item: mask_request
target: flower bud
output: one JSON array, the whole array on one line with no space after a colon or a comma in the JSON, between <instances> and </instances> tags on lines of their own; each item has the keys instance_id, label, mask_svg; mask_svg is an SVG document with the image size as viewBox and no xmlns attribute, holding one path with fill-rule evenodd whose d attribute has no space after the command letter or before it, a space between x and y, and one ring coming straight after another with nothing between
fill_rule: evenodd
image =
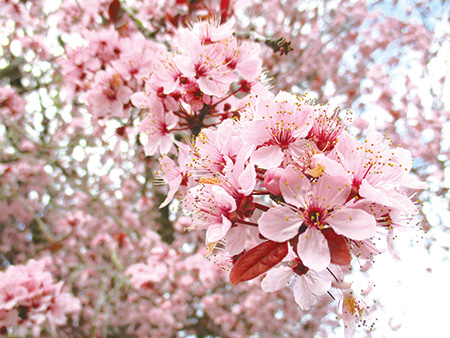
<instances>
[{"instance_id":1,"label":"flower bud","mask_svg":"<svg viewBox=\"0 0 450 338\"><path fill-rule=\"evenodd\" d=\"M263 186L272 194L277 195L281 195L281 191L279 185L280 179L284 171L284 169L278 168L272 168L267 171L264 176L264 181Z\"/></svg>"}]
</instances>

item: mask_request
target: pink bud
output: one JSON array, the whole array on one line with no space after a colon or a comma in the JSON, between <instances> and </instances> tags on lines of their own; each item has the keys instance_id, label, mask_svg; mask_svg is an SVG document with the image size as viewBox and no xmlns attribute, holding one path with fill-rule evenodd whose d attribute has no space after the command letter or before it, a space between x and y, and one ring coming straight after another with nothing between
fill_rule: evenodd
<instances>
[{"instance_id":1,"label":"pink bud","mask_svg":"<svg viewBox=\"0 0 450 338\"><path fill-rule=\"evenodd\" d=\"M280 179L284 171L284 169L278 168L272 168L267 171L264 176L264 182L263 186L272 194L277 195L281 195L281 191L279 185Z\"/></svg>"}]
</instances>

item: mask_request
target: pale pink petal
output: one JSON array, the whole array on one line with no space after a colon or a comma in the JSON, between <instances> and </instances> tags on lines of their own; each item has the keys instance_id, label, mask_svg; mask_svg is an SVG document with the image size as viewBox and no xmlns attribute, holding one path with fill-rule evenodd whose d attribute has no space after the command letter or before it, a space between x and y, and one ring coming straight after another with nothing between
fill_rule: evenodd
<instances>
[{"instance_id":1,"label":"pale pink petal","mask_svg":"<svg viewBox=\"0 0 450 338\"><path fill-rule=\"evenodd\" d=\"M259 229L262 235L269 239L273 241L279 242L283 242L292 238L296 236L303 221L299 217L297 213L292 210L288 207L276 207L270 209L262 215L259 221Z\"/></svg>"},{"instance_id":2,"label":"pale pink petal","mask_svg":"<svg viewBox=\"0 0 450 338\"><path fill-rule=\"evenodd\" d=\"M404 187L414 189L426 189L428 188L428 184L425 182L423 182L416 178L410 175L405 175L407 176L404 176L397 182L399 186L403 186Z\"/></svg>"},{"instance_id":3,"label":"pale pink petal","mask_svg":"<svg viewBox=\"0 0 450 338\"><path fill-rule=\"evenodd\" d=\"M309 310L311 306L314 302L315 301L315 297L309 288L308 282L307 281L304 276L300 276L296 281L293 290L294 294L294 298L296 302L300 307L303 310Z\"/></svg>"},{"instance_id":4,"label":"pale pink petal","mask_svg":"<svg viewBox=\"0 0 450 338\"><path fill-rule=\"evenodd\" d=\"M204 94L221 97L228 88L228 85L225 84L217 81L211 78L203 77L202 77L197 81L201 90Z\"/></svg>"},{"instance_id":5,"label":"pale pink petal","mask_svg":"<svg viewBox=\"0 0 450 338\"><path fill-rule=\"evenodd\" d=\"M319 296L325 294L329 290L331 286L331 282L332 278L334 278L328 270L324 270L317 272L310 269L305 276L309 282L309 286L311 291L314 295ZM339 272L337 275L339 276Z\"/></svg>"},{"instance_id":6,"label":"pale pink petal","mask_svg":"<svg viewBox=\"0 0 450 338\"><path fill-rule=\"evenodd\" d=\"M219 204L222 210L232 211L236 210L236 202L233 197L228 194L225 189L219 186L213 186L212 189L213 194L218 206Z\"/></svg>"},{"instance_id":7,"label":"pale pink petal","mask_svg":"<svg viewBox=\"0 0 450 338\"><path fill-rule=\"evenodd\" d=\"M233 227L228 230L227 234L226 235L226 250L231 256L236 255L242 252L244 248L246 241L246 226L240 225L241 226Z\"/></svg>"},{"instance_id":8,"label":"pale pink petal","mask_svg":"<svg viewBox=\"0 0 450 338\"><path fill-rule=\"evenodd\" d=\"M159 208L162 208L169 204L171 200L172 200L180 185L182 181L182 177L180 174L179 176L174 178L169 182L169 186L170 188L168 194L166 198L160 206Z\"/></svg>"},{"instance_id":9,"label":"pale pink petal","mask_svg":"<svg viewBox=\"0 0 450 338\"><path fill-rule=\"evenodd\" d=\"M326 175L322 175L314 186L313 188L315 196L318 197L317 201L319 205L325 207L323 208L329 209L333 206L338 205L342 205L345 203L351 192L351 187L342 178L338 177L334 177Z\"/></svg>"},{"instance_id":10,"label":"pale pink petal","mask_svg":"<svg viewBox=\"0 0 450 338\"><path fill-rule=\"evenodd\" d=\"M273 138L270 132L269 133L270 124L268 121L262 120L258 120L254 121L248 122L243 125L241 134L244 141L254 145L261 145L266 142Z\"/></svg>"},{"instance_id":11,"label":"pale pink petal","mask_svg":"<svg viewBox=\"0 0 450 338\"><path fill-rule=\"evenodd\" d=\"M400 254L397 249L395 243L394 236L393 234L394 230L392 227L390 230L389 228L387 239L387 248L392 257L396 260L400 260Z\"/></svg>"},{"instance_id":12,"label":"pale pink petal","mask_svg":"<svg viewBox=\"0 0 450 338\"><path fill-rule=\"evenodd\" d=\"M160 152L161 154L165 154L169 153L172 147L174 138L173 134L167 134L159 138L159 144ZM157 141L153 139L149 139L148 143L151 143Z\"/></svg>"},{"instance_id":13,"label":"pale pink petal","mask_svg":"<svg viewBox=\"0 0 450 338\"><path fill-rule=\"evenodd\" d=\"M412 201L408 198L402 194L392 189L388 190L373 187L365 178L361 184L359 191L360 196L366 198L369 200L383 205L388 206L404 211L408 213L416 213L417 209Z\"/></svg>"},{"instance_id":14,"label":"pale pink petal","mask_svg":"<svg viewBox=\"0 0 450 338\"><path fill-rule=\"evenodd\" d=\"M164 118L166 126L167 129L170 130L174 128L177 124L179 119L176 115L171 112L166 112Z\"/></svg>"},{"instance_id":15,"label":"pale pink petal","mask_svg":"<svg viewBox=\"0 0 450 338\"><path fill-rule=\"evenodd\" d=\"M284 158L284 155L280 147L273 145L268 146L264 146L260 148L254 152L251 158L251 162L261 168L265 169L269 169L277 167L281 164Z\"/></svg>"},{"instance_id":16,"label":"pale pink petal","mask_svg":"<svg viewBox=\"0 0 450 338\"><path fill-rule=\"evenodd\" d=\"M352 181L352 174L345 170L341 164L334 160L328 157L322 153L314 156L313 157L311 162L313 167L317 166L319 164L323 166L325 173L331 176L337 177L341 177L345 182L350 184Z\"/></svg>"},{"instance_id":17,"label":"pale pink petal","mask_svg":"<svg viewBox=\"0 0 450 338\"><path fill-rule=\"evenodd\" d=\"M310 181L299 171L290 166L281 174L280 183L280 187L281 193L285 201L297 207L301 207L307 204L308 199L310 194L312 190Z\"/></svg>"},{"instance_id":18,"label":"pale pink petal","mask_svg":"<svg viewBox=\"0 0 450 338\"><path fill-rule=\"evenodd\" d=\"M345 305L345 301L343 301L342 310L343 314L344 328L344 337L347 338L352 338L354 334L356 326L356 320L350 309L347 309Z\"/></svg>"},{"instance_id":19,"label":"pale pink petal","mask_svg":"<svg viewBox=\"0 0 450 338\"><path fill-rule=\"evenodd\" d=\"M143 92L139 92L135 93L130 97L132 104L136 107L140 109L144 109L149 107L149 96Z\"/></svg>"},{"instance_id":20,"label":"pale pink petal","mask_svg":"<svg viewBox=\"0 0 450 338\"><path fill-rule=\"evenodd\" d=\"M254 166L250 164L251 165L247 165L247 166L241 174L238 179L239 184L241 187L241 189L239 189L239 192L246 196L250 195L253 191L255 187L256 183L256 172Z\"/></svg>"},{"instance_id":21,"label":"pale pink petal","mask_svg":"<svg viewBox=\"0 0 450 338\"><path fill-rule=\"evenodd\" d=\"M206 235L206 239L208 243L211 243L216 242L224 238L231 227L231 223L226 217L222 215L222 222L219 222L211 224L208 229Z\"/></svg>"},{"instance_id":22,"label":"pale pink petal","mask_svg":"<svg viewBox=\"0 0 450 338\"><path fill-rule=\"evenodd\" d=\"M145 145L144 146L144 151L146 156L153 156L156 152L158 148L159 143L156 142L147 138L147 141Z\"/></svg>"},{"instance_id":23,"label":"pale pink petal","mask_svg":"<svg viewBox=\"0 0 450 338\"><path fill-rule=\"evenodd\" d=\"M374 217L366 212L362 210L349 208L342 208L344 209L337 210L332 214L328 220L329 225L333 228L336 233L347 237L356 240L363 240L371 237L375 234L376 228L376 222Z\"/></svg>"},{"instance_id":24,"label":"pale pink petal","mask_svg":"<svg viewBox=\"0 0 450 338\"><path fill-rule=\"evenodd\" d=\"M298 254L305 266L316 271L320 271L325 269L330 263L330 253L327 241L321 232L321 231L314 227L309 227L304 234L300 235L298 245Z\"/></svg>"},{"instance_id":25,"label":"pale pink petal","mask_svg":"<svg viewBox=\"0 0 450 338\"><path fill-rule=\"evenodd\" d=\"M292 277L293 273L292 268L285 266L279 266L281 267L272 268L266 275L261 283L261 288L266 292L272 292L277 291L281 289L287 285L290 281Z\"/></svg>"}]
</instances>

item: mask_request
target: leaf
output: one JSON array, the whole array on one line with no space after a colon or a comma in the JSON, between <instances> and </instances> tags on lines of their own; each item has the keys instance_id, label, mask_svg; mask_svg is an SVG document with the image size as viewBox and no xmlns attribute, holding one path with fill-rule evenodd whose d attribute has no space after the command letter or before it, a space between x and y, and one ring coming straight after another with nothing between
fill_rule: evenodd
<instances>
[{"instance_id":1,"label":"leaf","mask_svg":"<svg viewBox=\"0 0 450 338\"><path fill-rule=\"evenodd\" d=\"M281 261L288 253L288 245L286 241L281 243L270 241L266 241L253 248L244 254L234 265L230 273L230 282L232 286L242 282L250 280L266 272Z\"/></svg>"},{"instance_id":2,"label":"leaf","mask_svg":"<svg viewBox=\"0 0 450 338\"><path fill-rule=\"evenodd\" d=\"M120 2L119 0L113 0L110 4L108 8L108 12L110 20L110 22L114 23L118 21L122 16L123 13Z\"/></svg>"},{"instance_id":3,"label":"leaf","mask_svg":"<svg viewBox=\"0 0 450 338\"><path fill-rule=\"evenodd\" d=\"M331 263L339 265L349 265L351 261L351 254L345 237L341 235L336 234L334 230L330 228L321 230L326 239L329 247L331 259Z\"/></svg>"},{"instance_id":4,"label":"leaf","mask_svg":"<svg viewBox=\"0 0 450 338\"><path fill-rule=\"evenodd\" d=\"M229 6L230 0L221 0L220 6L221 12L221 23L223 24L226 22L228 15Z\"/></svg>"}]
</instances>

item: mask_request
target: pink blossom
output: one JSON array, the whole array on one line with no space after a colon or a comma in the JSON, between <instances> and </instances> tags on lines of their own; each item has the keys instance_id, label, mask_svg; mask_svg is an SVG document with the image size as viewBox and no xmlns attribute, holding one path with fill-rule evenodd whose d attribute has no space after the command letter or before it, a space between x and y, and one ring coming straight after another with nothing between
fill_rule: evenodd
<instances>
[{"instance_id":1,"label":"pink blossom","mask_svg":"<svg viewBox=\"0 0 450 338\"><path fill-rule=\"evenodd\" d=\"M73 297L72 295L62 291L63 282L54 283L53 278L50 273L44 270L46 264L44 260L37 261L31 260L25 265L9 266L5 272L0 272L0 329L12 328L12 332L17 331L25 335L28 330L32 330L33 336L39 336L42 326L47 323L54 334L56 327L66 324L68 314L77 314L81 309L79 300Z\"/></svg>"},{"instance_id":2,"label":"pink blossom","mask_svg":"<svg viewBox=\"0 0 450 338\"><path fill-rule=\"evenodd\" d=\"M231 70L236 70L245 80L250 82L256 80L261 75L262 69L262 62L260 56L261 49L259 44L248 42L244 42L238 46L236 39L230 39L226 40L225 61Z\"/></svg>"},{"instance_id":3,"label":"pink blossom","mask_svg":"<svg viewBox=\"0 0 450 338\"><path fill-rule=\"evenodd\" d=\"M278 267L272 268L266 275L261 284L262 289L266 292L273 292L279 290L291 282L291 278L295 277L293 291L295 300L302 310L309 310L318 297L326 293L330 288L335 276L339 274L340 269L337 266L334 274L329 271L325 270L318 272L308 268L297 259L291 261L288 266L283 263Z\"/></svg>"},{"instance_id":4,"label":"pink blossom","mask_svg":"<svg viewBox=\"0 0 450 338\"><path fill-rule=\"evenodd\" d=\"M219 43L215 43L208 45L202 45L192 32L188 31L184 31L179 37L180 43L180 47L183 48L183 54L175 57L176 64L183 74L188 77L192 77L197 79L200 89L206 94L220 97L225 95L228 90L231 83L238 80L238 76L227 68L224 56L224 46Z\"/></svg>"},{"instance_id":5,"label":"pink blossom","mask_svg":"<svg viewBox=\"0 0 450 338\"><path fill-rule=\"evenodd\" d=\"M401 148L390 149L383 144L381 137L372 127L368 129L367 139L361 143L353 139L346 133L342 134L335 148L328 157L321 154L315 156L314 163L319 163L324 166L324 173L334 176L340 177L353 188L354 193L370 201L415 214L416 208L411 201L399 188L404 187L416 189L424 189L426 185L409 175L412 165L411 152Z\"/></svg>"},{"instance_id":6,"label":"pink blossom","mask_svg":"<svg viewBox=\"0 0 450 338\"><path fill-rule=\"evenodd\" d=\"M155 260L153 257L148 257L147 264L139 263L132 265L128 267L125 273L131 276L131 283L135 288L139 289L149 287L153 283L158 283L167 278L168 270L166 264L162 261Z\"/></svg>"},{"instance_id":7,"label":"pink blossom","mask_svg":"<svg viewBox=\"0 0 450 338\"><path fill-rule=\"evenodd\" d=\"M6 118L11 119L16 119L20 117L24 109L26 101L20 96L18 94L13 88L9 87L0 87L0 111Z\"/></svg>"},{"instance_id":8,"label":"pink blossom","mask_svg":"<svg viewBox=\"0 0 450 338\"><path fill-rule=\"evenodd\" d=\"M303 175L289 166L280 182L280 187L283 198L290 206L282 206L269 209L259 220L259 227L261 234L272 240L280 242L292 239L300 234L297 248L299 257L307 267L319 271L325 269L330 263L330 254L327 242L321 230L329 226L337 233L355 240L364 240L375 234L376 224L374 217L362 210L352 208L345 205L351 189L336 178L330 177L321 177L313 184Z\"/></svg>"},{"instance_id":9,"label":"pink blossom","mask_svg":"<svg viewBox=\"0 0 450 338\"><path fill-rule=\"evenodd\" d=\"M237 208L234 198L227 193L225 189L217 185L209 184L202 184L190 189L183 202L184 208L192 214L192 222L195 228L202 229L207 229L206 238L208 243L212 243L217 242L226 236L232 225L232 214Z\"/></svg>"},{"instance_id":10,"label":"pink blossom","mask_svg":"<svg viewBox=\"0 0 450 338\"><path fill-rule=\"evenodd\" d=\"M124 84L122 76L111 69L98 72L95 77L95 83L92 89L87 92L86 94L89 104L90 111L97 120L108 116L112 117L127 118L127 111L123 106L129 103L129 102L132 91L129 87Z\"/></svg>"},{"instance_id":11,"label":"pink blossom","mask_svg":"<svg viewBox=\"0 0 450 338\"><path fill-rule=\"evenodd\" d=\"M313 108L304 103L304 99L285 92L279 92L274 99L266 98L260 98L244 112L244 122L242 125L242 139L252 145L257 146L257 150L252 154L251 161L255 164L262 168L267 169L278 167L284 160L285 156L295 152L295 148L299 143L303 143L303 139L311 128Z\"/></svg>"},{"instance_id":12,"label":"pink blossom","mask_svg":"<svg viewBox=\"0 0 450 338\"><path fill-rule=\"evenodd\" d=\"M175 194L183 183L187 185L187 168L186 149L180 145L179 150L179 158L180 166L177 166L174 161L167 156L163 156L160 160L160 172L156 172L155 175L160 175L166 184L169 184L169 191L166 198L160 206L161 208L169 204L173 198Z\"/></svg>"},{"instance_id":13,"label":"pink blossom","mask_svg":"<svg viewBox=\"0 0 450 338\"><path fill-rule=\"evenodd\" d=\"M174 136L170 131L177 126L178 118L171 112L165 112L162 103L153 97L148 97L143 93L136 93L131 98L134 105L140 107L149 107L149 110L146 116L141 122L138 129L147 137L147 142L144 149L147 156L152 156L158 151L163 154L167 154L173 146Z\"/></svg>"},{"instance_id":14,"label":"pink blossom","mask_svg":"<svg viewBox=\"0 0 450 338\"><path fill-rule=\"evenodd\" d=\"M219 20L215 19L207 21L201 21L194 24L190 28L193 33L200 39L201 43L205 45L220 41L225 39L229 39L233 38L234 27L236 22L234 18L232 18L225 23L221 25Z\"/></svg>"}]
</instances>

